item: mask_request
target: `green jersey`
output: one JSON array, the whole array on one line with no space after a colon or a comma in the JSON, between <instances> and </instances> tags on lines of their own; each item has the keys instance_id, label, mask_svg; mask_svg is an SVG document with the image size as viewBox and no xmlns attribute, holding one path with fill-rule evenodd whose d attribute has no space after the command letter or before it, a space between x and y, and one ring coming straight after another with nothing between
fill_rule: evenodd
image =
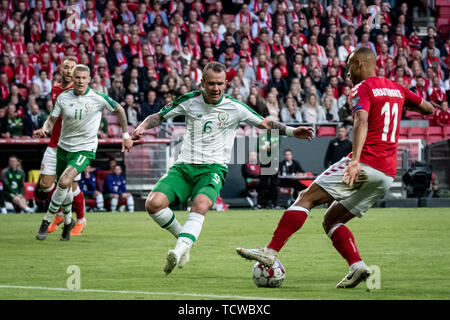
<instances>
[{"instance_id":1,"label":"green jersey","mask_svg":"<svg viewBox=\"0 0 450 320\"><path fill-rule=\"evenodd\" d=\"M98 140L97 136L102 116L102 110L106 109L113 112L119 104L104 94L88 88L83 95L75 95L73 89L67 90L60 94L55 102L51 115L54 117L62 116L62 126L61 135L59 139L58 146L63 149L70 152L88 151L95 152L97 148Z\"/></svg>"},{"instance_id":2,"label":"green jersey","mask_svg":"<svg viewBox=\"0 0 450 320\"><path fill-rule=\"evenodd\" d=\"M228 95L223 95L217 104L210 104L205 102L204 98L203 91L198 90L183 95L161 109L160 114L166 119L172 118L181 115L185 115L186 129L180 154L176 163L201 164L209 164L216 163L224 165L230 161L235 135L240 123L243 122L253 126L257 126L263 121L263 117L245 104L232 98Z\"/></svg>"},{"instance_id":3,"label":"green jersey","mask_svg":"<svg viewBox=\"0 0 450 320\"><path fill-rule=\"evenodd\" d=\"M8 194L11 199L18 194L24 194L24 188L25 174L22 169L13 170L10 168L5 168L2 172L2 180L3 184L4 192Z\"/></svg>"}]
</instances>

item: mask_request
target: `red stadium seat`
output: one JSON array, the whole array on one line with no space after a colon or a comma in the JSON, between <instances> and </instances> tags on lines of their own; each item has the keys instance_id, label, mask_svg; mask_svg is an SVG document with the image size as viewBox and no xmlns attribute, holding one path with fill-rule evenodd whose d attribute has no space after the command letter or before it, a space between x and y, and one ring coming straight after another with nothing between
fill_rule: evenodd
<instances>
[{"instance_id":1,"label":"red stadium seat","mask_svg":"<svg viewBox=\"0 0 450 320\"><path fill-rule=\"evenodd\" d=\"M413 111L408 110L405 112L405 116L411 120L423 120L424 118L424 116L418 113Z\"/></svg>"},{"instance_id":2,"label":"red stadium seat","mask_svg":"<svg viewBox=\"0 0 450 320\"><path fill-rule=\"evenodd\" d=\"M108 136L111 137L121 137L122 135L122 131L119 125L117 124L108 124Z\"/></svg>"},{"instance_id":3,"label":"red stadium seat","mask_svg":"<svg viewBox=\"0 0 450 320\"><path fill-rule=\"evenodd\" d=\"M450 139L450 126L447 126L443 128L444 135L444 139Z\"/></svg>"},{"instance_id":4,"label":"red stadium seat","mask_svg":"<svg viewBox=\"0 0 450 320\"><path fill-rule=\"evenodd\" d=\"M119 123L117 117L113 115L108 115L107 114L106 119L108 123L108 125L112 125L113 124L119 125Z\"/></svg>"},{"instance_id":5,"label":"red stadium seat","mask_svg":"<svg viewBox=\"0 0 450 320\"><path fill-rule=\"evenodd\" d=\"M37 184L38 183L26 182L24 184L24 188L25 198L26 200L30 200L34 199L34 194Z\"/></svg>"},{"instance_id":6,"label":"red stadium seat","mask_svg":"<svg viewBox=\"0 0 450 320\"><path fill-rule=\"evenodd\" d=\"M409 139L426 139L427 135L426 134L426 127L409 127L408 130L408 135Z\"/></svg>"},{"instance_id":7,"label":"red stadium seat","mask_svg":"<svg viewBox=\"0 0 450 320\"><path fill-rule=\"evenodd\" d=\"M97 190L98 190L103 193L104 187L104 182L106 178L107 175L112 173L112 171L110 170L97 170L96 173L97 186Z\"/></svg>"},{"instance_id":8,"label":"red stadium seat","mask_svg":"<svg viewBox=\"0 0 450 320\"><path fill-rule=\"evenodd\" d=\"M444 139L444 136L442 127L436 126L432 126L434 127L428 127L427 130L427 143L429 144Z\"/></svg>"},{"instance_id":9,"label":"red stadium seat","mask_svg":"<svg viewBox=\"0 0 450 320\"><path fill-rule=\"evenodd\" d=\"M321 126L317 128L317 137L328 136L332 137L336 137L336 127L332 126Z\"/></svg>"},{"instance_id":10,"label":"red stadium seat","mask_svg":"<svg viewBox=\"0 0 450 320\"><path fill-rule=\"evenodd\" d=\"M408 139L408 128L406 127L400 127L399 138L400 139Z\"/></svg>"}]
</instances>

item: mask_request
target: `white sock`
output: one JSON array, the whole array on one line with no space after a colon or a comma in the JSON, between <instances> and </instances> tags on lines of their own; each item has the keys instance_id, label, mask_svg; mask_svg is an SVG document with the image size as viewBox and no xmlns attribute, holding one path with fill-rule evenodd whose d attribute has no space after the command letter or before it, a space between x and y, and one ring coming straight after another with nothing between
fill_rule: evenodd
<instances>
[{"instance_id":1,"label":"white sock","mask_svg":"<svg viewBox=\"0 0 450 320\"><path fill-rule=\"evenodd\" d=\"M99 209L103 209L104 207L104 199L102 194L100 192L96 197L97 208Z\"/></svg>"},{"instance_id":2,"label":"white sock","mask_svg":"<svg viewBox=\"0 0 450 320\"><path fill-rule=\"evenodd\" d=\"M61 206L67 195L69 188L63 189L58 186L57 186L55 191L52 196L51 199L47 213L44 217L44 220L47 220L50 224L53 218L53 217L57 212Z\"/></svg>"},{"instance_id":3,"label":"white sock","mask_svg":"<svg viewBox=\"0 0 450 320\"><path fill-rule=\"evenodd\" d=\"M180 231L175 249L174 249L177 253L179 258L184 254L186 250L190 248L198 238L201 231L203 222L205 217L202 215L191 211L186 222Z\"/></svg>"},{"instance_id":4,"label":"white sock","mask_svg":"<svg viewBox=\"0 0 450 320\"><path fill-rule=\"evenodd\" d=\"M111 201L111 211L114 212L117 210L117 207L119 199L117 198L112 198Z\"/></svg>"},{"instance_id":5,"label":"white sock","mask_svg":"<svg viewBox=\"0 0 450 320\"><path fill-rule=\"evenodd\" d=\"M150 217L161 227L167 230L172 233L175 237L176 238L178 238L178 236L182 227L175 217L174 213L171 209L167 207L154 214L150 214Z\"/></svg>"},{"instance_id":6,"label":"white sock","mask_svg":"<svg viewBox=\"0 0 450 320\"><path fill-rule=\"evenodd\" d=\"M133 196L130 195L127 199L127 203L128 211L130 212L134 212L134 201Z\"/></svg>"},{"instance_id":7,"label":"white sock","mask_svg":"<svg viewBox=\"0 0 450 320\"><path fill-rule=\"evenodd\" d=\"M64 223L66 224L70 224L72 221L72 204L74 196L72 191L70 188L65 199L63 202L62 207L62 211L64 215Z\"/></svg>"}]
</instances>

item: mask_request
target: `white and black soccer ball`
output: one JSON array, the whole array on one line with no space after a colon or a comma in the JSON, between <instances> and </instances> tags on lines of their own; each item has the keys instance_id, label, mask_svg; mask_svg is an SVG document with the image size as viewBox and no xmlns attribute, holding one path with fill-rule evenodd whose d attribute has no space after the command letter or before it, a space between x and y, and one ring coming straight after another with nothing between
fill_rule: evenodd
<instances>
[{"instance_id":1,"label":"white and black soccer ball","mask_svg":"<svg viewBox=\"0 0 450 320\"><path fill-rule=\"evenodd\" d=\"M254 265L252 273L252 278L257 287L267 287L276 288L281 286L286 276L285 268L277 258L272 267L268 268L258 262Z\"/></svg>"}]
</instances>

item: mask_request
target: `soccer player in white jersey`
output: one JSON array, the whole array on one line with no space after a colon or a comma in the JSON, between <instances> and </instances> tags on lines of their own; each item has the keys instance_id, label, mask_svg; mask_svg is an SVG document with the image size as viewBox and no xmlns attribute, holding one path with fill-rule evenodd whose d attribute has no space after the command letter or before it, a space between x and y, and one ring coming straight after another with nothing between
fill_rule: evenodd
<instances>
[{"instance_id":1,"label":"soccer player in white jersey","mask_svg":"<svg viewBox=\"0 0 450 320\"><path fill-rule=\"evenodd\" d=\"M185 115L186 121L186 131L180 154L175 164L171 167L166 175L160 179L149 195L146 202L146 209L156 223L174 235L177 240L175 248L168 251L164 272L168 275L177 265L181 269L189 260L189 251L194 242L198 239L206 213L211 208L220 192L228 171L226 163L231 159L231 152L236 131L240 122L244 122L262 129L277 129L281 135L293 136L302 139L312 139L314 130L310 127L301 127L293 128L269 119L264 119L245 104L224 94L227 84L225 70L225 66L217 62L209 62L203 70L202 85L204 90L194 91L183 95L161 109L159 113L148 116L136 129L133 133L133 139L138 140L146 130L157 126L165 120L180 115ZM179 202L183 202L190 198L192 199L192 206L186 223L182 226L177 220L169 205Z\"/></svg>"},{"instance_id":2,"label":"soccer player in white jersey","mask_svg":"<svg viewBox=\"0 0 450 320\"><path fill-rule=\"evenodd\" d=\"M127 131L127 121L124 109L115 101L103 94L89 88L90 76L90 68L84 65L76 65L73 70L74 87L60 94L56 100L50 116L44 124L42 128L34 132L34 137L43 138L48 135L59 116L62 116L62 129L57 149L56 177L57 181L57 188L52 196L48 210L40 226L36 239L44 241L48 232L48 227L60 206L64 215L64 227L60 241L70 241L70 232L76 223L72 218L72 205L73 195L71 187L75 177L85 169L95 157L98 141L97 134L101 120L102 110L106 109L115 113L123 132L122 151L131 149L133 143Z\"/></svg>"}]
</instances>

